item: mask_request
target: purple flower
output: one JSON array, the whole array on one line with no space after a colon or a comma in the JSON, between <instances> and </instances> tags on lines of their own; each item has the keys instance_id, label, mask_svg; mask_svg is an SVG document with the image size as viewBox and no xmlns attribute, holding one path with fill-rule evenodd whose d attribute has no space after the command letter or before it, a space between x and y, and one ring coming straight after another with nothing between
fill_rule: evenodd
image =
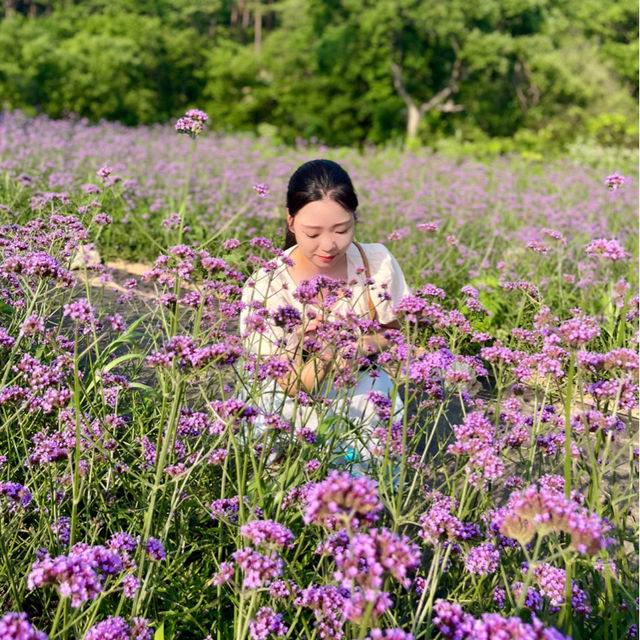
<instances>
[{"instance_id":1,"label":"purple flower","mask_svg":"<svg viewBox=\"0 0 640 640\"><path fill-rule=\"evenodd\" d=\"M356 586L360 587L365 595L365 600L370 601L378 592L382 591L383 582L387 574L393 577L406 588L410 588L411 580L407 575L418 567L421 555L418 547L405 536L400 536L383 527L381 530L373 529L365 533L357 534L349 541L348 546L335 548L334 558L337 568L333 578L344 588L351 590Z\"/></svg>"},{"instance_id":2,"label":"purple flower","mask_svg":"<svg viewBox=\"0 0 640 640\"><path fill-rule=\"evenodd\" d=\"M194 120L204 123L208 121L208 115L204 111L197 109L189 109L185 114L185 116Z\"/></svg>"},{"instance_id":3,"label":"purple flower","mask_svg":"<svg viewBox=\"0 0 640 640\"><path fill-rule=\"evenodd\" d=\"M631 255L615 240L609 240L602 238L592 240L589 244L585 246L585 252L593 258L608 259L612 261L626 261Z\"/></svg>"},{"instance_id":4,"label":"purple flower","mask_svg":"<svg viewBox=\"0 0 640 640\"><path fill-rule=\"evenodd\" d=\"M234 551L232 556L236 563L244 572L244 579L242 585L243 589L249 589L258 588L269 583L282 575L283 567L283 560L273 551L269 556L261 554L248 547Z\"/></svg>"},{"instance_id":5,"label":"purple flower","mask_svg":"<svg viewBox=\"0 0 640 640\"><path fill-rule=\"evenodd\" d=\"M513 640L571 640L552 627L545 628L539 620L533 615L531 624L527 623L516 617L506 618L496 613L483 613L478 620L467 613L457 604L438 599L435 604L433 622L444 638L448 640L506 639Z\"/></svg>"},{"instance_id":6,"label":"purple flower","mask_svg":"<svg viewBox=\"0 0 640 640\"><path fill-rule=\"evenodd\" d=\"M18 483L7 481L9 482L0 482L0 496L6 497L9 504L9 512L13 512L18 507L25 508L32 502L32 495L26 487Z\"/></svg>"},{"instance_id":7,"label":"purple flower","mask_svg":"<svg viewBox=\"0 0 640 640\"><path fill-rule=\"evenodd\" d=\"M317 586L313 585L301 591L294 601L295 606L313 609L315 615L319 637L340 640L344 637L345 605L348 598L346 593L332 585Z\"/></svg>"},{"instance_id":8,"label":"purple flower","mask_svg":"<svg viewBox=\"0 0 640 640\"><path fill-rule=\"evenodd\" d=\"M269 192L269 187L265 184L254 184L253 188L256 192L260 198L265 198L268 196Z\"/></svg>"},{"instance_id":9,"label":"purple flower","mask_svg":"<svg viewBox=\"0 0 640 640\"><path fill-rule=\"evenodd\" d=\"M179 133L184 133L189 135L194 139L204 130L204 126L208 119L207 113L197 109L192 109L187 112L184 117L179 118L175 126L175 130Z\"/></svg>"},{"instance_id":10,"label":"purple flower","mask_svg":"<svg viewBox=\"0 0 640 640\"><path fill-rule=\"evenodd\" d=\"M523 491L512 493L506 506L494 514L494 523L503 535L517 540L523 545L529 543L536 533L543 536L553 532L564 532L571 535L571 547L580 553L594 555L609 545L611 541L607 535L612 526L607 521L583 508L573 500L568 500L562 491L552 488L531 486Z\"/></svg>"},{"instance_id":11,"label":"purple flower","mask_svg":"<svg viewBox=\"0 0 640 640\"><path fill-rule=\"evenodd\" d=\"M111 224L113 220L110 216L105 213L100 213L93 217L92 222L99 226L107 226Z\"/></svg>"},{"instance_id":12,"label":"purple flower","mask_svg":"<svg viewBox=\"0 0 640 640\"><path fill-rule=\"evenodd\" d=\"M264 640L270 637L282 637L286 635L289 628L282 623L282 614L276 614L270 607L261 607L258 611L255 616L248 624L251 636L255 640Z\"/></svg>"},{"instance_id":13,"label":"purple flower","mask_svg":"<svg viewBox=\"0 0 640 640\"><path fill-rule=\"evenodd\" d=\"M235 568L232 563L222 562L220 565L219 570L213 577L211 581L213 585L219 586L227 582L232 579L235 573Z\"/></svg>"},{"instance_id":14,"label":"purple flower","mask_svg":"<svg viewBox=\"0 0 640 640\"><path fill-rule=\"evenodd\" d=\"M465 559L465 567L470 573L478 575L486 575L495 572L498 567L499 553L495 548L492 543L486 543L476 547L472 547L469 551Z\"/></svg>"},{"instance_id":15,"label":"purple flower","mask_svg":"<svg viewBox=\"0 0 640 640\"><path fill-rule=\"evenodd\" d=\"M364 477L353 477L347 472L340 472L334 469L325 480L308 486L306 493L306 504L304 516L305 523L312 523L324 526L333 527L340 517L349 519L355 526L372 524L377 518L377 513L382 507L377 494L377 484L374 480Z\"/></svg>"},{"instance_id":16,"label":"purple flower","mask_svg":"<svg viewBox=\"0 0 640 640\"><path fill-rule=\"evenodd\" d=\"M131 628L121 616L109 616L108 618L98 623L89 629L84 636L84 640L130 640L130 634Z\"/></svg>"},{"instance_id":17,"label":"purple flower","mask_svg":"<svg viewBox=\"0 0 640 640\"><path fill-rule=\"evenodd\" d=\"M53 558L47 553L33 563L32 567L27 579L27 586L29 590L47 585L57 585L61 596L71 598L71 606L75 608L90 599L95 600L103 589L102 583L105 576L117 573L123 569L122 561L116 552L101 546L93 547L80 543L73 546L67 556L63 555Z\"/></svg>"},{"instance_id":18,"label":"purple flower","mask_svg":"<svg viewBox=\"0 0 640 640\"><path fill-rule=\"evenodd\" d=\"M53 534L57 537L61 545L66 546L70 543L70 532L71 528L70 523L70 518L64 516L60 516L55 522L51 524L51 530Z\"/></svg>"},{"instance_id":19,"label":"purple flower","mask_svg":"<svg viewBox=\"0 0 640 640\"><path fill-rule=\"evenodd\" d=\"M162 561L166 558L166 554L163 546L161 542L156 538L150 537L147 542L146 547L147 552L152 560L158 561Z\"/></svg>"},{"instance_id":20,"label":"purple flower","mask_svg":"<svg viewBox=\"0 0 640 640\"><path fill-rule=\"evenodd\" d=\"M616 171L616 172L607 176L604 181L605 186L607 187L609 191L616 191L622 187L629 179L623 176Z\"/></svg>"},{"instance_id":21,"label":"purple flower","mask_svg":"<svg viewBox=\"0 0 640 640\"><path fill-rule=\"evenodd\" d=\"M126 598L133 599L135 598L135 595L141 585L140 580L135 576L130 574L125 576L122 581L123 593Z\"/></svg>"},{"instance_id":22,"label":"purple flower","mask_svg":"<svg viewBox=\"0 0 640 640\"><path fill-rule=\"evenodd\" d=\"M566 588L566 573L563 569L554 567L547 563L541 563L534 568L533 574L535 582L539 588L541 594L549 599L551 605L555 607L560 607L565 602ZM583 615L589 615L592 610L588 603L588 599L586 594L572 579L571 586L571 607L574 612Z\"/></svg>"},{"instance_id":23,"label":"purple flower","mask_svg":"<svg viewBox=\"0 0 640 640\"><path fill-rule=\"evenodd\" d=\"M565 344L571 348L580 348L587 343L600 335L600 328L595 318L584 315L580 313L572 318L560 324L557 330L560 337Z\"/></svg>"},{"instance_id":24,"label":"purple flower","mask_svg":"<svg viewBox=\"0 0 640 640\"><path fill-rule=\"evenodd\" d=\"M296 538L291 531L283 525L272 520L253 520L240 528L240 534L244 537L250 539L253 544L257 546L275 546L283 548L293 548L293 542Z\"/></svg>"},{"instance_id":25,"label":"purple flower","mask_svg":"<svg viewBox=\"0 0 640 640\"><path fill-rule=\"evenodd\" d=\"M67 316L81 324L88 324L94 322L95 318L95 314L94 310L87 299L79 299L79 300L64 305L63 316L68 317Z\"/></svg>"},{"instance_id":26,"label":"purple flower","mask_svg":"<svg viewBox=\"0 0 640 640\"><path fill-rule=\"evenodd\" d=\"M414 636L410 633L397 628L385 629L374 628L370 630L370 635L365 638L365 640L414 640Z\"/></svg>"},{"instance_id":27,"label":"purple flower","mask_svg":"<svg viewBox=\"0 0 640 640\"><path fill-rule=\"evenodd\" d=\"M19 613L11 612L4 615L0 620L0 640L47 640L47 634L41 631L38 631L29 623L27 614L22 612Z\"/></svg>"}]
</instances>

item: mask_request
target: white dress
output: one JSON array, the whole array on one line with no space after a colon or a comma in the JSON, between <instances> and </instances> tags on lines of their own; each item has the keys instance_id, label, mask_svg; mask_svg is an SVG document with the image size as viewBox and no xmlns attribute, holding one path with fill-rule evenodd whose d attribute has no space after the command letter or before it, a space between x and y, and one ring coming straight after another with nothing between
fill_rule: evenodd
<instances>
[{"instance_id":1,"label":"white dress","mask_svg":"<svg viewBox=\"0 0 640 640\"><path fill-rule=\"evenodd\" d=\"M298 340L295 334L273 324L256 321L256 309L263 306L273 311L286 306L295 307L301 314L310 309L293 296L297 286L283 261L276 258L272 269L261 268L245 283L242 299L245 305L240 318L241 333L247 350L263 359L296 348ZM386 373L380 370L374 378L366 371L359 376L356 384L349 388L325 390L324 397L331 402L329 413L341 415L350 420L355 426L359 442L341 442L345 451L355 451L355 457L363 461L370 457L367 448L368 436L378 423L373 404L369 400L369 392L375 391L389 398L394 387ZM383 326L398 319L393 310L402 297L411 293L398 262L382 244L361 244L367 257L372 282L368 289L375 307L377 319ZM286 394L274 380L259 388L258 398L252 393L252 399L265 414L277 413L297 428L317 429L319 416L318 407L311 405L305 407ZM341 298L328 314L328 318L351 312L361 319L369 317L369 300L363 261L357 247L352 243L347 250L348 282L353 293L352 298ZM394 417L402 414L402 401L397 397L392 407ZM294 250L295 246L284 252L287 256ZM260 429L259 423L253 427Z\"/></svg>"}]
</instances>

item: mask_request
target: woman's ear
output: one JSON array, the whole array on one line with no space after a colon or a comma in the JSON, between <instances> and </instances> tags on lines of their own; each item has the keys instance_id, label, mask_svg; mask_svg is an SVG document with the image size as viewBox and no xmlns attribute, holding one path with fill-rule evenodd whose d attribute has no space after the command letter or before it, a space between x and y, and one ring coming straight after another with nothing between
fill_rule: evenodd
<instances>
[{"instance_id":1,"label":"woman's ear","mask_svg":"<svg viewBox=\"0 0 640 640\"><path fill-rule=\"evenodd\" d=\"M294 233L293 224L294 219L289 213L287 208L287 224L288 230L292 233Z\"/></svg>"}]
</instances>

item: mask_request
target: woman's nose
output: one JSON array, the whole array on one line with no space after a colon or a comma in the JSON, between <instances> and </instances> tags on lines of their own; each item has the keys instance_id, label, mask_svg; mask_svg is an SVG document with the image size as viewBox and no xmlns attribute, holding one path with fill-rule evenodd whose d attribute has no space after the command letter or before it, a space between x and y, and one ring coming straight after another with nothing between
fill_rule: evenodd
<instances>
[{"instance_id":1,"label":"woman's nose","mask_svg":"<svg viewBox=\"0 0 640 640\"><path fill-rule=\"evenodd\" d=\"M324 251L328 252L334 249L336 245L335 239L332 235L328 235L323 237L320 244L320 248Z\"/></svg>"}]
</instances>

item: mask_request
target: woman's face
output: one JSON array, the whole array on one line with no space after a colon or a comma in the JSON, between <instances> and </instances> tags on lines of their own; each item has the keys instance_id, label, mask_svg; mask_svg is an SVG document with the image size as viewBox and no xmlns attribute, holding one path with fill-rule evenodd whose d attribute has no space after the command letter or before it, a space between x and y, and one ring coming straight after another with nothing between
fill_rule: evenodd
<instances>
[{"instance_id":1,"label":"woman's face","mask_svg":"<svg viewBox=\"0 0 640 640\"><path fill-rule=\"evenodd\" d=\"M331 199L325 198L318 201L311 202L300 209L295 217L288 216L288 228L295 236L299 251L303 258L320 272L326 271L330 272L339 265L354 237L355 222L353 214Z\"/></svg>"}]
</instances>

